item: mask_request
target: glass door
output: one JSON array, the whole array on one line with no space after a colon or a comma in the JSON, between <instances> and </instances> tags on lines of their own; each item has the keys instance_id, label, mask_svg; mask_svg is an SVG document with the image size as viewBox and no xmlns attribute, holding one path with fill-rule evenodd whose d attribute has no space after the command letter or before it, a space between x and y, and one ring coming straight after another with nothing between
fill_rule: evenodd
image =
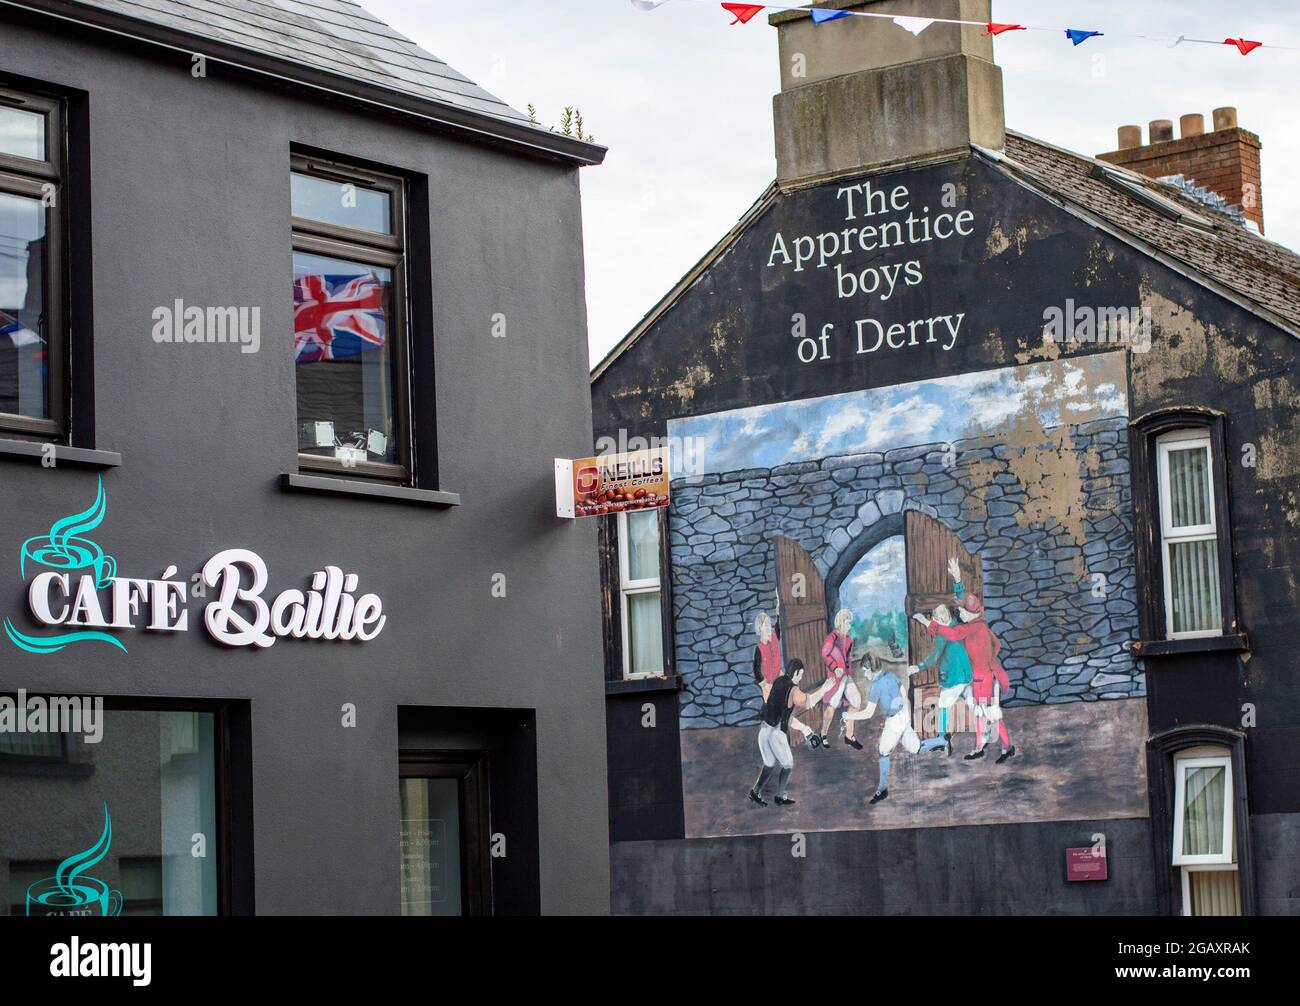
<instances>
[{"instance_id":1,"label":"glass door","mask_svg":"<svg viewBox=\"0 0 1300 1006\"><path fill-rule=\"evenodd\" d=\"M489 828L485 757L433 752L404 752L400 760L400 872L401 914L405 916L450 916L490 914Z\"/></svg>"}]
</instances>

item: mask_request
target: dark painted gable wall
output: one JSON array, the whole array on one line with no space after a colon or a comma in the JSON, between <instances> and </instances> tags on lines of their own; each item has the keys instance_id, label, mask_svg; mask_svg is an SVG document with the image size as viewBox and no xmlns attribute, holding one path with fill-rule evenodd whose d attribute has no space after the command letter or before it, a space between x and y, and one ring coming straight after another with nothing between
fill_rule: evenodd
<instances>
[{"instance_id":1,"label":"dark painted gable wall","mask_svg":"<svg viewBox=\"0 0 1300 1006\"><path fill-rule=\"evenodd\" d=\"M1050 359L1061 348L1042 344L1043 310L1068 300L1095 307L1145 306L1151 310L1153 343L1149 353L1129 355L1129 413L1134 417L1169 406L1206 406L1226 412L1228 478L1240 619L1250 642L1250 653L1153 658L1146 661L1151 731L1202 721L1240 729L1253 709L1256 724L1247 730L1249 796L1256 823L1262 911L1300 911L1297 815L1300 811L1300 665L1293 627L1300 586L1300 341L1025 188L982 159L972 158L871 178L878 188L906 184L916 206L938 211L944 184L957 186L956 208L975 212L971 237L885 252L879 262L921 258L926 281L896 293L890 301L837 298L834 270L766 269L776 230L787 237L843 229L844 202L834 196L842 182L780 196L645 333L592 382L595 436L664 435L667 419ZM619 705L647 701L647 696L610 696L611 830L615 840L651 840L615 848L615 909L720 910L680 881L653 907L633 890L673 871L681 829L680 811L663 802L665 792L681 792L677 755L612 726L633 717ZM865 315L889 322L965 312L963 334L950 352L934 344L856 355L852 321ZM763 904L766 910L798 910L792 885L758 867L766 839L707 840L708 856L742 858L752 882L776 885ZM834 322L830 361L799 364L791 328L795 313L806 315L809 336ZM1150 911L1149 891L1138 884L1121 897L1097 894L1099 911ZM1062 846L1049 826L1016 829L1055 864ZM648 696L658 707L660 729L675 730L676 695ZM1051 890L1018 901L1025 910L1056 911ZM1147 822L1135 822L1129 838L1149 857ZM892 839L860 835L836 840L851 857L853 841L871 844ZM937 912L955 909L942 899L922 902ZM873 262L860 252L849 258L859 270ZM1249 444L1257 457L1253 468L1241 462ZM1062 356L1114 346L1066 348Z\"/></svg>"}]
</instances>

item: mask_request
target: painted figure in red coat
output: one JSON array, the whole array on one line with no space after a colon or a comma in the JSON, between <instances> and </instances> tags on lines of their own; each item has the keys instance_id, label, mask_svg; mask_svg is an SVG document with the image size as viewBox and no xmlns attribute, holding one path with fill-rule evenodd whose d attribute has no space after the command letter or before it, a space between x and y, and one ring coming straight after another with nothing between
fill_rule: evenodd
<instances>
[{"instance_id":1,"label":"painted figure in red coat","mask_svg":"<svg viewBox=\"0 0 1300 1006\"><path fill-rule=\"evenodd\" d=\"M829 732L837 709L847 712L860 710L863 704L860 690L851 675L853 640L850 634L853 620L852 611L844 609L837 613L832 632L825 637L821 653L828 680L833 683L821 699L824 705L821 732L815 741L810 737L810 745L815 748L829 746ZM855 721L843 716L842 723L845 744L862 751L862 744L855 739Z\"/></svg>"},{"instance_id":2,"label":"painted figure in red coat","mask_svg":"<svg viewBox=\"0 0 1300 1006\"><path fill-rule=\"evenodd\" d=\"M1009 679L999 660L1001 643L988 626L980 598L972 594L966 594L961 579L958 561L954 558L949 561L949 571L952 576L961 624L948 626L929 619L919 613L913 617L925 625L930 636L940 636L963 644L973 670L972 695L975 705L976 748L964 760L984 758L985 724L996 723L1001 749L997 763L1003 763L1016 754L1000 706L1000 695L1010 691Z\"/></svg>"},{"instance_id":3,"label":"painted figure in red coat","mask_svg":"<svg viewBox=\"0 0 1300 1006\"><path fill-rule=\"evenodd\" d=\"M773 684L783 672L782 655L779 627L775 626L771 617L766 612L762 612L756 617L755 628L758 639L753 658L753 671L755 682L759 685L763 701L766 702Z\"/></svg>"}]
</instances>

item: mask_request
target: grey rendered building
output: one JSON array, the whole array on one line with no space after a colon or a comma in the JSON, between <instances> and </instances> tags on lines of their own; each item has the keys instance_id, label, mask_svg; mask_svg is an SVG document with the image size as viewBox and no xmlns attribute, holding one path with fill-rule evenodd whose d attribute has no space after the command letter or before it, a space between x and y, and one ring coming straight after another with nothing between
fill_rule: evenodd
<instances>
[{"instance_id":1,"label":"grey rendered building","mask_svg":"<svg viewBox=\"0 0 1300 1006\"><path fill-rule=\"evenodd\" d=\"M36 695L106 696L102 737L0 729L0 913L603 913L609 889L606 789L571 768L605 763L594 529L552 516L550 459L585 445L590 432L578 167L600 163L604 149L540 128L347 0L201 2L0 2L0 615L0 693L30 712ZM65 861L84 850L96 863L77 874Z\"/></svg>"}]
</instances>

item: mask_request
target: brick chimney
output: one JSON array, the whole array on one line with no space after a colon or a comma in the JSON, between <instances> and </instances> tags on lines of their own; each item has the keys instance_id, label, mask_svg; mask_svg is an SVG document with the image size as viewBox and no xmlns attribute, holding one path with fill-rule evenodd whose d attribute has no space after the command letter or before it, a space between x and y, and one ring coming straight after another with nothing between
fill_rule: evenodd
<instances>
[{"instance_id":1,"label":"brick chimney","mask_svg":"<svg viewBox=\"0 0 1300 1006\"><path fill-rule=\"evenodd\" d=\"M1212 112L1213 131L1206 132L1203 114L1182 115L1179 125L1179 139L1173 138L1173 123L1169 120L1154 120L1149 125L1149 143L1142 145L1142 127L1132 125L1120 126L1118 133L1119 150L1098 155L1099 159L1125 167L1153 178L1180 175L1221 196L1231 205L1240 206L1248 220L1253 222L1262 234L1264 230L1261 184L1261 141L1257 135L1237 127L1237 109L1225 106Z\"/></svg>"},{"instance_id":2,"label":"brick chimney","mask_svg":"<svg viewBox=\"0 0 1300 1006\"><path fill-rule=\"evenodd\" d=\"M993 41L981 26L991 19L991 0L817 0L812 7L845 10L864 10L892 16L945 18L978 21L980 26L933 23L918 35L885 18L846 17L815 25L806 9L773 13L768 21L777 28L781 68L781 92L773 98L778 182L785 188L890 166L929 161L969 153L971 143L999 150L1005 146L1005 127L1001 70L993 63Z\"/></svg>"}]
</instances>

